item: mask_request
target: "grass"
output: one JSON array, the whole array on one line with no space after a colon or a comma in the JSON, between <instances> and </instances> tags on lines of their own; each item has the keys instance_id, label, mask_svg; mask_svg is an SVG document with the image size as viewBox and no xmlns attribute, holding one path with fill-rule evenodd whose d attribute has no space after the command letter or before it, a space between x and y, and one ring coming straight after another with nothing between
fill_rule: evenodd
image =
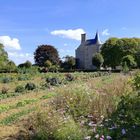
<instances>
[{"instance_id":1,"label":"grass","mask_svg":"<svg viewBox=\"0 0 140 140\"><path fill-rule=\"evenodd\" d=\"M17 113L15 113L11 115L0 121L0 124L3 125L8 125L14 122L15 122L21 118L19 117L21 117L30 113L35 110L35 108L31 108L31 109L24 110Z\"/></svg>"},{"instance_id":2,"label":"grass","mask_svg":"<svg viewBox=\"0 0 140 140\"><path fill-rule=\"evenodd\" d=\"M26 80L26 77L23 76L19 82L17 78L12 82L5 84L7 86L11 89L8 90L14 94L14 90L17 85L25 85L29 82L34 82L37 86L36 90L23 93L17 94L19 96L10 96L11 93L1 95L0 106L1 113L0 114L1 121L0 122L1 126L0 127L0 138L3 136L9 136L4 132L6 127L9 125L9 130L11 130L10 128L18 127L19 123L25 125L23 121L19 121L26 116L28 117L30 112L35 112L38 114L28 119L32 122L29 124L25 124L28 130L28 126L33 124L34 128L38 132L38 137L43 137L43 135L51 139L51 137L59 139L76 139L80 139L89 135L90 136L95 137L91 131L92 127L88 125L92 122L99 123L102 119L102 115L105 119L110 114L116 110L121 99L121 96L129 93L132 91L132 87L128 83L128 77L120 74L115 74L99 77L99 74L87 73L73 73L74 79L72 82L67 81L65 82L65 74L59 73L49 73L47 74L38 74L37 76L33 76L30 80ZM63 83L58 86L52 86L42 87L45 83L47 77L56 77L60 79ZM0 87L3 87L4 83L0 83ZM41 108L37 111L36 108ZM49 132L46 135L46 130ZM17 74L13 76L18 77ZM5 95L5 99L3 98Z\"/></svg>"}]
</instances>

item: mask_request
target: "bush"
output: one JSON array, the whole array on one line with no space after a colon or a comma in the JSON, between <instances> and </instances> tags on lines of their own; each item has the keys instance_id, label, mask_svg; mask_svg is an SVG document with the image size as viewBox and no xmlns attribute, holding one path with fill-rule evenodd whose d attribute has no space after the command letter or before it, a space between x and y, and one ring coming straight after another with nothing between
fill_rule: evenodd
<instances>
[{"instance_id":1,"label":"bush","mask_svg":"<svg viewBox=\"0 0 140 140\"><path fill-rule=\"evenodd\" d=\"M20 92L24 92L25 88L23 87L25 86L19 85L15 88L15 92L22 93Z\"/></svg>"},{"instance_id":2,"label":"bush","mask_svg":"<svg viewBox=\"0 0 140 140\"><path fill-rule=\"evenodd\" d=\"M30 80L30 79L29 75L21 75L18 77L18 81L23 81Z\"/></svg>"},{"instance_id":3,"label":"bush","mask_svg":"<svg viewBox=\"0 0 140 140\"><path fill-rule=\"evenodd\" d=\"M52 78L46 78L46 82L53 86L56 86L60 84L61 83L58 78L54 78L56 77Z\"/></svg>"},{"instance_id":4,"label":"bush","mask_svg":"<svg viewBox=\"0 0 140 140\"><path fill-rule=\"evenodd\" d=\"M2 94L7 94L9 89L7 87L3 87L1 91Z\"/></svg>"},{"instance_id":5,"label":"bush","mask_svg":"<svg viewBox=\"0 0 140 140\"><path fill-rule=\"evenodd\" d=\"M2 83L8 83L12 81L13 79L10 77L5 77L2 79Z\"/></svg>"},{"instance_id":6,"label":"bush","mask_svg":"<svg viewBox=\"0 0 140 140\"><path fill-rule=\"evenodd\" d=\"M134 77L132 80L133 85L136 90L140 90L140 72L138 72Z\"/></svg>"},{"instance_id":7,"label":"bush","mask_svg":"<svg viewBox=\"0 0 140 140\"><path fill-rule=\"evenodd\" d=\"M27 83L25 87L25 89L29 90L33 90L36 89L36 85L33 83Z\"/></svg>"},{"instance_id":8,"label":"bush","mask_svg":"<svg viewBox=\"0 0 140 140\"><path fill-rule=\"evenodd\" d=\"M73 81L74 79L73 75L71 74L65 74L65 79L68 81Z\"/></svg>"},{"instance_id":9,"label":"bush","mask_svg":"<svg viewBox=\"0 0 140 140\"><path fill-rule=\"evenodd\" d=\"M108 121L104 121L103 126L104 124L104 128L98 128L100 135L108 135L112 137L112 139L121 140L121 139L130 140L135 139L133 140L138 140L140 137L140 102L140 96L136 95L138 94L132 93L135 95L122 96L121 100L118 105L117 108L117 110L110 115L108 119L105 119Z\"/></svg>"}]
</instances>

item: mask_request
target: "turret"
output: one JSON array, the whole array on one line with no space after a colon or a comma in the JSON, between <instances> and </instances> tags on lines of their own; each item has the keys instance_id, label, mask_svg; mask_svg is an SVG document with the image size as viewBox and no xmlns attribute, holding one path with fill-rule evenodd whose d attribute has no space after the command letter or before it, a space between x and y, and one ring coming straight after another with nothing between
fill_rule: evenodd
<instances>
[{"instance_id":1,"label":"turret","mask_svg":"<svg viewBox=\"0 0 140 140\"><path fill-rule=\"evenodd\" d=\"M95 40L96 44L102 44L100 40L98 31L97 31L95 36Z\"/></svg>"}]
</instances>

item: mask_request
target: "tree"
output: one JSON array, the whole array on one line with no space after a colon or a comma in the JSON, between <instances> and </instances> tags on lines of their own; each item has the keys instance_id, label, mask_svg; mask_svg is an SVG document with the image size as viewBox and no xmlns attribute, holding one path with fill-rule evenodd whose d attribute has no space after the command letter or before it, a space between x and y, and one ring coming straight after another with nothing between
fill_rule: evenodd
<instances>
[{"instance_id":1,"label":"tree","mask_svg":"<svg viewBox=\"0 0 140 140\"><path fill-rule=\"evenodd\" d=\"M62 66L61 67L65 69L71 69L75 68L76 60L75 62L75 57L67 55L67 56L64 57L65 61L64 59L64 62L62 62Z\"/></svg>"},{"instance_id":2,"label":"tree","mask_svg":"<svg viewBox=\"0 0 140 140\"><path fill-rule=\"evenodd\" d=\"M135 55L135 59L137 63L137 65L140 69L140 50L138 50Z\"/></svg>"},{"instance_id":3,"label":"tree","mask_svg":"<svg viewBox=\"0 0 140 140\"><path fill-rule=\"evenodd\" d=\"M17 67L16 66L14 62L13 61L9 61L6 66L6 70L9 72L15 71Z\"/></svg>"},{"instance_id":4,"label":"tree","mask_svg":"<svg viewBox=\"0 0 140 140\"><path fill-rule=\"evenodd\" d=\"M4 49L4 48L3 44L0 44L0 70L4 70L5 71L7 66L8 60L8 54L7 53Z\"/></svg>"},{"instance_id":5,"label":"tree","mask_svg":"<svg viewBox=\"0 0 140 140\"><path fill-rule=\"evenodd\" d=\"M4 47L1 43L0 45L0 64L4 64L2 63L8 62L8 55L6 51L5 52Z\"/></svg>"},{"instance_id":6,"label":"tree","mask_svg":"<svg viewBox=\"0 0 140 140\"><path fill-rule=\"evenodd\" d=\"M131 55L126 55L128 56L124 56L122 59L122 66L124 67L125 64L130 68L136 67L137 65L137 64L134 57Z\"/></svg>"},{"instance_id":7,"label":"tree","mask_svg":"<svg viewBox=\"0 0 140 140\"><path fill-rule=\"evenodd\" d=\"M111 38L107 40L103 45L101 49L101 53L103 56L104 60L104 64L108 66L112 66L110 67L115 68L117 66L121 65L122 59L123 57L127 55L131 55L131 56L135 57L136 52L140 49L140 39L136 38L120 38L122 39L115 38Z\"/></svg>"},{"instance_id":8,"label":"tree","mask_svg":"<svg viewBox=\"0 0 140 140\"><path fill-rule=\"evenodd\" d=\"M27 60L25 63L22 63L17 66L20 68L24 68L22 67L27 68L31 68L32 67L32 63L31 62Z\"/></svg>"},{"instance_id":9,"label":"tree","mask_svg":"<svg viewBox=\"0 0 140 140\"><path fill-rule=\"evenodd\" d=\"M48 60L54 65L58 65L59 63L59 57L58 52L56 48L50 45L42 45L38 46L38 47L35 52L34 55L35 62L37 65L42 67L45 66L45 62Z\"/></svg>"},{"instance_id":10,"label":"tree","mask_svg":"<svg viewBox=\"0 0 140 140\"><path fill-rule=\"evenodd\" d=\"M52 65L52 63L48 60L47 60L44 65L45 67L50 68Z\"/></svg>"},{"instance_id":11,"label":"tree","mask_svg":"<svg viewBox=\"0 0 140 140\"><path fill-rule=\"evenodd\" d=\"M104 61L103 57L100 53L96 53L93 57L92 60L92 64L98 68L96 69L99 69L103 63Z\"/></svg>"},{"instance_id":12,"label":"tree","mask_svg":"<svg viewBox=\"0 0 140 140\"><path fill-rule=\"evenodd\" d=\"M111 38L109 39L105 42L101 48L101 53L104 59L104 65L107 66L115 68L115 66L119 65L121 61L120 59L121 59L120 57L121 53L120 49L116 44L118 40L118 38Z\"/></svg>"}]
</instances>

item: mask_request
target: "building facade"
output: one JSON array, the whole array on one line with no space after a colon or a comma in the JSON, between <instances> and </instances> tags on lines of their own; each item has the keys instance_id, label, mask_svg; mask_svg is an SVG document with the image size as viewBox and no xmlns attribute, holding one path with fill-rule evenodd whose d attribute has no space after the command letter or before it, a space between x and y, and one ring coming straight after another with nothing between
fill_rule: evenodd
<instances>
[{"instance_id":1,"label":"building facade","mask_svg":"<svg viewBox=\"0 0 140 140\"><path fill-rule=\"evenodd\" d=\"M82 34L81 37L81 43L79 47L77 48L75 52L76 52L76 58L77 68L79 69L92 70L96 68L97 67L93 66L92 62L92 58L96 53L100 52L100 47L101 49L102 44L100 40L98 32L97 32L94 39L90 39L86 40L86 34Z\"/></svg>"}]
</instances>

